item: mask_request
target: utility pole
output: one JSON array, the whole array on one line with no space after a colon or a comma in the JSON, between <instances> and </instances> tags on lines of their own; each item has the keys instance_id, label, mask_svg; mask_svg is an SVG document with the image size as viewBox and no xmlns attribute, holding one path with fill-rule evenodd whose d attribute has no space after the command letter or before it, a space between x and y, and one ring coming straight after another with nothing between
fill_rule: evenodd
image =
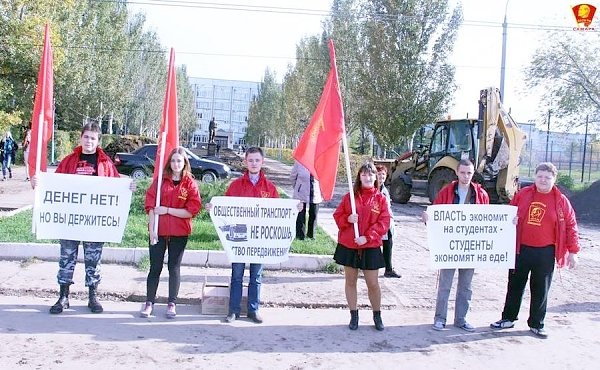
<instances>
[{"instance_id":1,"label":"utility pole","mask_svg":"<svg viewBox=\"0 0 600 370\"><path fill-rule=\"evenodd\" d=\"M586 156L587 136L588 134L588 122L589 115L586 115L586 120L585 131L583 147L582 167L581 176L581 182L585 181L584 180L585 158ZM590 159L590 164L591 162L591 157Z\"/></svg>"},{"instance_id":2,"label":"utility pole","mask_svg":"<svg viewBox=\"0 0 600 370\"><path fill-rule=\"evenodd\" d=\"M548 151L549 141L550 123L551 113L551 109L548 110L547 125L546 146L545 158L545 162L549 161L548 160Z\"/></svg>"},{"instance_id":3,"label":"utility pole","mask_svg":"<svg viewBox=\"0 0 600 370\"><path fill-rule=\"evenodd\" d=\"M510 0L507 0L505 4L505 11L503 24L502 45L501 65L500 88L500 96L501 102L504 102L504 89L505 75L506 53L507 29L507 7Z\"/></svg>"}]
</instances>

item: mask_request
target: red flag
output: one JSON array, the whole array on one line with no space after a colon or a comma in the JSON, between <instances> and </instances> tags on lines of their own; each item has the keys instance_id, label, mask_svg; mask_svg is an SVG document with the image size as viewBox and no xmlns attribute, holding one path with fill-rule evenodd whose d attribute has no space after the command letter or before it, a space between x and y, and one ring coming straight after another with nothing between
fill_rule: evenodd
<instances>
[{"instance_id":1,"label":"red flag","mask_svg":"<svg viewBox=\"0 0 600 370\"><path fill-rule=\"evenodd\" d=\"M173 47L170 54L170 59L167 78L167 83L163 111L163 115L160 128L155 163L154 173L153 177L156 179L160 173L162 175L162 170L169 155L175 147L179 147L178 114L177 94L175 64L175 55Z\"/></svg>"},{"instance_id":2,"label":"red flag","mask_svg":"<svg viewBox=\"0 0 600 370\"><path fill-rule=\"evenodd\" d=\"M35 97L32 121L30 147L28 159L29 169L28 177L31 177L38 172L45 172L47 169L47 145L52 136L53 130L53 57L49 34L50 32L48 24L46 24L45 29L43 50L38 75L38 79Z\"/></svg>"},{"instance_id":3,"label":"red flag","mask_svg":"<svg viewBox=\"0 0 600 370\"><path fill-rule=\"evenodd\" d=\"M319 182L324 200L330 200L332 197L336 179L342 137L345 133L343 108L337 72L333 40L329 40L330 60L330 71L319 103L293 154L294 158L308 169Z\"/></svg>"}]
</instances>

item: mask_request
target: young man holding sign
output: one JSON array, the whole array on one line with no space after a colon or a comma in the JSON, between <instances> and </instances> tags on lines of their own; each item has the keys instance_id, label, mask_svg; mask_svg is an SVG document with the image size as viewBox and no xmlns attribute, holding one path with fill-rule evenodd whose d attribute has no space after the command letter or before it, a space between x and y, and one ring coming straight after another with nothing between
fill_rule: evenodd
<instances>
[{"instance_id":1,"label":"young man holding sign","mask_svg":"<svg viewBox=\"0 0 600 370\"><path fill-rule=\"evenodd\" d=\"M489 204L489 197L487 193L479 184L472 182L474 171L474 165L468 160L464 159L459 162L456 171L458 179L442 188L433 203L434 205L439 204ZM471 284L474 273L474 269L470 268L458 269L458 283L456 295L454 325L464 330L471 332L476 329L466 321L466 317L469 307L472 293ZM448 301L454 274L456 269L440 269L439 276L437 298L433 329L438 331L444 329L446 325L446 321L448 305ZM428 215L424 212L422 218L423 222L427 223Z\"/></svg>"},{"instance_id":2,"label":"young man holding sign","mask_svg":"<svg viewBox=\"0 0 600 370\"><path fill-rule=\"evenodd\" d=\"M264 161L264 157L262 149L257 147L251 147L246 150L244 162L247 168L243 175L231 183L225 193L225 196L242 197L271 198L279 198L277 190L274 184L269 181L264 174L262 168ZM242 285L245 267L245 263L232 263L232 268L230 290L229 310L225 321L229 323L234 321L240 317L243 283ZM262 264L254 263L250 263L250 276L248 290L248 318L257 323L262 323L263 319L258 313L260 298L260 291L262 276ZM212 203L207 203L206 208L209 212L212 208Z\"/></svg>"},{"instance_id":3,"label":"young man holding sign","mask_svg":"<svg viewBox=\"0 0 600 370\"><path fill-rule=\"evenodd\" d=\"M72 153L62 159L55 173L82 175L90 176L121 177L110 158L99 146L101 131L98 123L88 123L81 129L80 146L76 147ZM80 241L60 239L60 248L59 270L56 278L60 287L60 296L58 300L50 309L50 314L57 314L62 313L64 309L69 308L69 288L73 281L73 277ZM103 242L97 242L83 241L83 245L85 268L85 284L89 290L89 299L88 306L93 313L103 313L103 308L97 298L97 287L101 279L100 274L100 263L102 252ZM33 188L37 187L37 180L35 175L31 182ZM130 189L135 191L135 184L131 183Z\"/></svg>"}]
</instances>

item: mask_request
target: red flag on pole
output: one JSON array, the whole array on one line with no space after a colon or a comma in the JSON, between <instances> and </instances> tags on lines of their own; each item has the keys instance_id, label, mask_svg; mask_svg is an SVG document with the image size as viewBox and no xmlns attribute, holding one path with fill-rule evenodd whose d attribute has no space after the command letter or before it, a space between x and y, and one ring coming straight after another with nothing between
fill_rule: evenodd
<instances>
[{"instance_id":1,"label":"red flag on pole","mask_svg":"<svg viewBox=\"0 0 600 370\"><path fill-rule=\"evenodd\" d=\"M308 169L319 182L322 194L325 200L331 199L335 185L342 137L345 133L343 109L337 71L333 40L329 40L330 62L330 71L324 87L322 95L317 107L293 154L294 158Z\"/></svg>"},{"instance_id":2,"label":"red flag on pole","mask_svg":"<svg viewBox=\"0 0 600 370\"><path fill-rule=\"evenodd\" d=\"M28 178L39 172L46 172L47 168L47 145L52 136L53 128L53 57L50 39L50 32L49 25L46 24L45 29L43 50L38 75L38 79L33 110L32 121L30 147L29 155L27 159L29 166Z\"/></svg>"},{"instance_id":3,"label":"red flag on pole","mask_svg":"<svg viewBox=\"0 0 600 370\"><path fill-rule=\"evenodd\" d=\"M168 157L174 148L179 147L178 113L177 94L175 66L175 53L172 47L170 54L170 58L168 70L165 98L163 109L163 114L158 139L158 143L155 161L154 178L162 177L163 168Z\"/></svg>"}]
</instances>

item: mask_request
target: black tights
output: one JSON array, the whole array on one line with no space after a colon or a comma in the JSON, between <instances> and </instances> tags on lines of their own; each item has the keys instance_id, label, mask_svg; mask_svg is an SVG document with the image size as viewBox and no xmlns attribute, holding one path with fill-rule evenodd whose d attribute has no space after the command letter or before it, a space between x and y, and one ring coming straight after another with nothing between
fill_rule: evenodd
<instances>
[{"instance_id":1,"label":"black tights","mask_svg":"<svg viewBox=\"0 0 600 370\"><path fill-rule=\"evenodd\" d=\"M180 284L180 268L183 254L189 237L159 237L157 244L149 246L150 264L150 270L147 279L147 301L154 303L159 282L163 266L165 251L168 250L169 291L168 302L175 303L178 295Z\"/></svg>"}]
</instances>

